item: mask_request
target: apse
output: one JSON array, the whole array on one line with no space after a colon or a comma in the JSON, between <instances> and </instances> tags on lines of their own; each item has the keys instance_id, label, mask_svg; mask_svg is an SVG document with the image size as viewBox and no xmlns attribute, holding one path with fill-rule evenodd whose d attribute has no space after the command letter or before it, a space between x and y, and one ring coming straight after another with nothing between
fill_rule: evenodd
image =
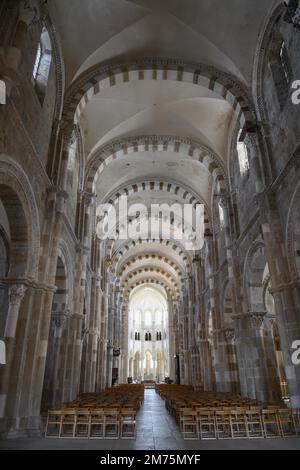
<instances>
[{"instance_id":1,"label":"apse","mask_svg":"<svg viewBox=\"0 0 300 470\"><path fill-rule=\"evenodd\" d=\"M136 289L131 295L129 304L128 341L128 377L132 378L134 382L141 382L147 380L154 380L159 383L169 376L169 363L170 359L169 348L169 330L167 293L163 288L159 289L150 284Z\"/></svg>"}]
</instances>

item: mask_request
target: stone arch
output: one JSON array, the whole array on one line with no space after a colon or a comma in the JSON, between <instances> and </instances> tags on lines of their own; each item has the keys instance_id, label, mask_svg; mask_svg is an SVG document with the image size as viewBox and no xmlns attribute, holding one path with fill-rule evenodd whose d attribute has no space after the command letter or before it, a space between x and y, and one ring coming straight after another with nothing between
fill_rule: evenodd
<instances>
[{"instance_id":1,"label":"stone arch","mask_svg":"<svg viewBox=\"0 0 300 470\"><path fill-rule=\"evenodd\" d=\"M166 270L162 268L147 265L140 268L136 268L135 270L129 271L123 281L124 284L143 274L148 275L157 275L162 277L175 288L177 288L181 283L181 276L177 277L176 279L171 273Z\"/></svg>"},{"instance_id":2,"label":"stone arch","mask_svg":"<svg viewBox=\"0 0 300 470\"><path fill-rule=\"evenodd\" d=\"M125 244L118 248L116 251L112 253L111 259L117 263L121 260L125 253L129 251L134 247L143 244L147 244L152 243L152 240L128 240ZM159 240L159 245L168 246L171 248L181 257L184 264L189 272L191 271L191 261L182 247L177 241L173 240Z\"/></svg>"},{"instance_id":3,"label":"stone arch","mask_svg":"<svg viewBox=\"0 0 300 470\"><path fill-rule=\"evenodd\" d=\"M92 67L77 78L70 88L65 101L64 113L67 121L71 122L78 121L81 114L88 102L105 88L113 87L119 84L140 80L172 81L185 82L204 87L214 92L229 103L236 113L237 117L240 122L240 127L254 128L255 114L252 103L244 86L234 77L230 74L219 70L212 66L194 63L186 63L177 59L149 58L144 59L131 63L114 64L112 63L102 63Z\"/></svg>"},{"instance_id":4,"label":"stone arch","mask_svg":"<svg viewBox=\"0 0 300 470\"><path fill-rule=\"evenodd\" d=\"M15 241L11 240L11 250L10 262L11 268L9 274L10 277L27 277L31 279L36 279L38 275L38 269L40 246L40 230L38 210L32 187L27 176L20 165L15 162L10 156L0 154L0 175L1 199L4 199L4 203L11 228L11 238L15 237ZM18 262L18 257L21 262Z\"/></svg>"},{"instance_id":5,"label":"stone arch","mask_svg":"<svg viewBox=\"0 0 300 470\"><path fill-rule=\"evenodd\" d=\"M165 192L175 196L177 199L182 198L185 204L191 204L195 210L199 204L204 204L204 234L211 233L211 227L209 209L206 203L203 199L180 183L169 181L165 181L155 178L151 180L136 181L133 183L127 184L117 189L101 203L108 203L112 205L116 205L122 196L130 197L132 195L141 193L147 191L156 191L159 193Z\"/></svg>"},{"instance_id":6,"label":"stone arch","mask_svg":"<svg viewBox=\"0 0 300 470\"><path fill-rule=\"evenodd\" d=\"M206 225L210 226L209 225L209 220L207 212L207 204L197 194L193 194L191 190L186 188L182 183L177 183L170 181L165 181L154 178L151 180L135 181L134 183L128 184L118 189L114 190L113 194L107 197L103 203L107 202L114 205L118 202L118 199L122 196L128 196L136 194L147 191L165 192L175 196L183 199L185 204L191 204L195 209L198 204L204 204L206 212Z\"/></svg>"},{"instance_id":7,"label":"stone arch","mask_svg":"<svg viewBox=\"0 0 300 470\"><path fill-rule=\"evenodd\" d=\"M178 275L178 276L182 276L182 272L179 266L170 258L166 256L160 255L156 253L146 253L139 255L135 255L131 257L124 263L120 267L118 271L118 275L121 277L128 267L139 261L143 261L146 263L148 263L152 261L157 261L165 263L169 266L175 270Z\"/></svg>"},{"instance_id":8,"label":"stone arch","mask_svg":"<svg viewBox=\"0 0 300 470\"><path fill-rule=\"evenodd\" d=\"M137 281L130 285L125 288L121 295L121 301L122 299L126 305L129 301L129 298L130 292L136 288L136 287L141 286L147 284L159 285L163 287L168 295L172 298L174 298L176 294L179 297L180 294L178 290L179 289L173 290L166 281L167 280L161 279L157 279L149 277L148 279L148 277L138 281Z\"/></svg>"},{"instance_id":9,"label":"stone arch","mask_svg":"<svg viewBox=\"0 0 300 470\"><path fill-rule=\"evenodd\" d=\"M113 141L94 151L87 164L85 179L85 188L87 192L94 193L94 186L105 167L115 160L124 157L131 153L158 151L161 152L172 152L184 154L185 156L201 163L205 166L207 170L217 184L219 191L225 191L228 186L226 172L224 165L220 157L210 149L199 142L188 138L184 138L177 136L156 135L150 136L144 136L128 137L121 140Z\"/></svg>"}]
</instances>

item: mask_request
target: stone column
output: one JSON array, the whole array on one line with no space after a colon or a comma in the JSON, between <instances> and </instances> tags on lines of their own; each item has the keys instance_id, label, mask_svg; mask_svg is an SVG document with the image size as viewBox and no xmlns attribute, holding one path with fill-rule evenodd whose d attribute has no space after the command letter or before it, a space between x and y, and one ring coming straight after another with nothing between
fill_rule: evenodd
<instances>
[{"instance_id":1,"label":"stone column","mask_svg":"<svg viewBox=\"0 0 300 470\"><path fill-rule=\"evenodd\" d=\"M47 351L47 355L44 379L42 404L42 408L44 412L51 408L55 403L59 403L63 401L65 382L65 366L68 336L67 319L69 312L65 311L52 313L51 318L49 339Z\"/></svg>"},{"instance_id":2,"label":"stone column","mask_svg":"<svg viewBox=\"0 0 300 470\"><path fill-rule=\"evenodd\" d=\"M12 368L14 355L16 331L19 315L20 306L26 292L26 288L24 284L12 284L9 288L9 305L4 338L6 349L6 363L0 370L0 420L4 418L9 389L9 384Z\"/></svg>"},{"instance_id":3,"label":"stone column","mask_svg":"<svg viewBox=\"0 0 300 470\"><path fill-rule=\"evenodd\" d=\"M232 393L240 394L240 389L239 372L237 358L235 339L235 332L234 328L225 328L224 332L226 341L226 356L228 359L228 369L227 373L228 377L229 389Z\"/></svg>"},{"instance_id":4,"label":"stone column","mask_svg":"<svg viewBox=\"0 0 300 470\"><path fill-rule=\"evenodd\" d=\"M211 391L215 389L215 373L213 369L210 340L206 339L200 339L200 353L202 364L202 380L203 390L207 391Z\"/></svg>"},{"instance_id":5,"label":"stone column","mask_svg":"<svg viewBox=\"0 0 300 470\"><path fill-rule=\"evenodd\" d=\"M233 316L237 325L236 332L236 345L239 362L239 369L243 379L241 382L241 393L255 399L269 403L278 403L281 398L281 393L279 379L277 372L276 360L274 348L266 354L266 350L264 342L265 333L264 320L266 312L249 312L245 314Z\"/></svg>"},{"instance_id":6,"label":"stone column","mask_svg":"<svg viewBox=\"0 0 300 470\"><path fill-rule=\"evenodd\" d=\"M227 369L226 343L222 329L223 325L221 320L219 300L219 294L217 281L217 277L214 273L214 249L212 237L207 236L206 239L208 262L208 272L209 286L210 304L212 313L213 333L213 352L214 360L213 365L215 376L216 391L228 391L225 382L225 372Z\"/></svg>"},{"instance_id":7,"label":"stone column","mask_svg":"<svg viewBox=\"0 0 300 470\"><path fill-rule=\"evenodd\" d=\"M14 284L9 287L9 305L6 323L4 337L7 338L15 338L18 319L19 311L21 303L26 291L26 287L21 284Z\"/></svg>"},{"instance_id":8,"label":"stone column","mask_svg":"<svg viewBox=\"0 0 300 470\"><path fill-rule=\"evenodd\" d=\"M74 313L71 317L70 322L71 320L72 329L73 333L72 337L74 338L70 353L71 367L70 393L69 401L76 398L79 392L80 382L80 372L82 352L82 330L84 318L84 315L79 313L77 314Z\"/></svg>"}]
</instances>

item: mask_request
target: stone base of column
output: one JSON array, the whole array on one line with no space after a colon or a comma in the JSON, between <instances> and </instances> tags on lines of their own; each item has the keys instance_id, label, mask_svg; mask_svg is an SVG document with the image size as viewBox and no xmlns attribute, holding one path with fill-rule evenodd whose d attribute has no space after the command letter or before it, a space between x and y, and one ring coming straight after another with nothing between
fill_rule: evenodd
<instances>
[{"instance_id":1,"label":"stone base of column","mask_svg":"<svg viewBox=\"0 0 300 470\"><path fill-rule=\"evenodd\" d=\"M4 419L0 420L0 439L10 439L33 438L42 437L43 435L41 416L37 417L21 418L8 419Z\"/></svg>"}]
</instances>

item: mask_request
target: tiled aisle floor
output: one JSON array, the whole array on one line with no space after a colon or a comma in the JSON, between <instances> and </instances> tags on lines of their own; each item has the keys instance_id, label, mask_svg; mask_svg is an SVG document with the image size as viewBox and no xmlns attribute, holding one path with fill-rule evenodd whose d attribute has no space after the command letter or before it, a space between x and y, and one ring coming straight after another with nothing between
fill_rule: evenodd
<instances>
[{"instance_id":1,"label":"tiled aisle floor","mask_svg":"<svg viewBox=\"0 0 300 470\"><path fill-rule=\"evenodd\" d=\"M267 449L271 450L282 449L300 449L300 438L280 439L229 440L217 441L184 441L175 422L165 408L163 400L156 394L154 390L145 390L145 401L143 406L138 414L137 423L137 436L136 440L90 440L68 439L25 439L0 441L0 449L32 449L36 450L47 449L105 450L123 450L127 449L144 450L210 450L224 449L227 450L241 449L258 450Z\"/></svg>"}]
</instances>

